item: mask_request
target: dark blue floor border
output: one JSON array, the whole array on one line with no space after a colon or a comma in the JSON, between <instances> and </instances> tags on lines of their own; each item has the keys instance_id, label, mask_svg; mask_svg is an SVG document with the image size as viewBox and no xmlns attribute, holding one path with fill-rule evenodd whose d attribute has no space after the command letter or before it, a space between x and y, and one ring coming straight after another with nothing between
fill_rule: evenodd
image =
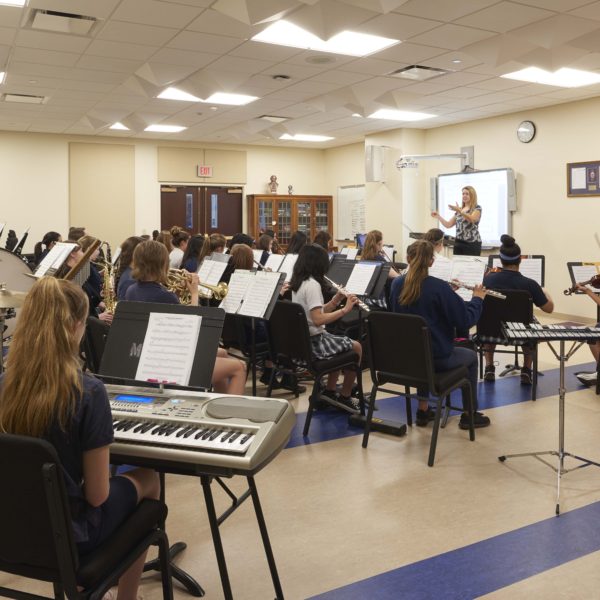
<instances>
[{"instance_id":1,"label":"dark blue floor border","mask_svg":"<svg viewBox=\"0 0 600 600\"><path fill-rule=\"evenodd\" d=\"M313 597L308 600L363 600L367 598L374 600L471 600L518 582L558 566L600 550L600 501L587 506L485 540L380 574Z\"/></svg>"},{"instance_id":2,"label":"dark blue floor border","mask_svg":"<svg viewBox=\"0 0 600 600\"><path fill-rule=\"evenodd\" d=\"M302 435L306 413L298 413L296 423L286 448L291 448L349 437L362 435L363 429L349 426L347 415L334 409L329 409L324 411L315 411L312 421L309 434L306 438ZM521 386L518 377L497 378L494 384L482 382L478 383L478 397L479 409L483 411L487 409L510 405L531 400L531 390L530 386ZM404 422L406 421L404 398L390 397L377 401L377 417ZM537 401L557 395L559 383L559 368L544 370L544 376L538 377ZM565 368L565 380L567 392L578 390L583 387L575 377L575 372L595 370L593 363L569 366ZM365 391L369 391L366 386Z\"/></svg>"}]
</instances>

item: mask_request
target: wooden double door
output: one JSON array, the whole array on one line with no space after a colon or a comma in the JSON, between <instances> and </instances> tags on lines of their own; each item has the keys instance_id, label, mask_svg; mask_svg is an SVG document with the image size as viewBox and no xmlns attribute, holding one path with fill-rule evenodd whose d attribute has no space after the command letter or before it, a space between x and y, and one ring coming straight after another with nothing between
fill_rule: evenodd
<instances>
[{"instance_id":1,"label":"wooden double door","mask_svg":"<svg viewBox=\"0 0 600 600\"><path fill-rule=\"evenodd\" d=\"M217 232L227 236L233 235L242 231L242 188L207 186L170 186L162 185L161 190L161 230L168 230L175 225L180 226L193 233L211 234Z\"/></svg>"}]
</instances>

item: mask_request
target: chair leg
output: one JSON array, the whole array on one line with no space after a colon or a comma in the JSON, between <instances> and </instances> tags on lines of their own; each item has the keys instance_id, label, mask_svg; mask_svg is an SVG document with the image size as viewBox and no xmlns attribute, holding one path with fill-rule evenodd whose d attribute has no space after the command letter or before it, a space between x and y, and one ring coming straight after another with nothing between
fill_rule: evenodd
<instances>
[{"instance_id":1,"label":"chair leg","mask_svg":"<svg viewBox=\"0 0 600 600\"><path fill-rule=\"evenodd\" d=\"M410 386L405 386L406 413L407 419L407 425L412 428L413 423L412 414L412 410L410 390Z\"/></svg>"},{"instance_id":2,"label":"chair leg","mask_svg":"<svg viewBox=\"0 0 600 600\"><path fill-rule=\"evenodd\" d=\"M357 365L356 372L356 383L358 390L358 396L360 407L360 412L361 416L365 416L365 405L366 405L363 388L362 381L362 370L360 369L360 365Z\"/></svg>"},{"instance_id":3,"label":"chair leg","mask_svg":"<svg viewBox=\"0 0 600 600\"><path fill-rule=\"evenodd\" d=\"M159 553L159 559L162 585L163 595L163 600L173 600L172 578L171 569L171 563L169 557L169 546L166 534L162 535L157 542Z\"/></svg>"},{"instance_id":4,"label":"chair leg","mask_svg":"<svg viewBox=\"0 0 600 600\"><path fill-rule=\"evenodd\" d=\"M447 395L445 398L444 414L441 423L440 427L443 429L446 427L447 423L450 413L451 408L450 395Z\"/></svg>"},{"instance_id":5,"label":"chair leg","mask_svg":"<svg viewBox=\"0 0 600 600\"><path fill-rule=\"evenodd\" d=\"M309 405L304 426L303 433L304 436L307 436L309 431L310 425L312 418L312 414L320 395L320 377L316 375L315 381L311 395L309 399Z\"/></svg>"},{"instance_id":6,"label":"chair leg","mask_svg":"<svg viewBox=\"0 0 600 600\"><path fill-rule=\"evenodd\" d=\"M468 399L469 415L469 437L470 441L475 441L474 414L474 406L472 389L470 383L465 386L463 394L466 393Z\"/></svg>"},{"instance_id":7,"label":"chair leg","mask_svg":"<svg viewBox=\"0 0 600 600\"><path fill-rule=\"evenodd\" d=\"M64 590L62 585L58 582L53 582L53 588L54 596L55 600L64 600Z\"/></svg>"},{"instance_id":8,"label":"chair leg","mask_svg":"<svg viewBox=\"0 0 600 600\"><path fill-rule=\"evenodd\" d=\"M442 407L442 397L438 396L436 402L436 411L431 440L430 447L428 462L428 466L433 467L434 463L438 437Z\"/></svg>"},{"instance_id":9,"label":"chair leg","mask_svg":"<svg viewBox=\"0 0 600 600\"><path fill-rule=\"evenodd\" d=\"M532 378L532 401L536 401L537 397L538 368L538 346L536 343L533 349Z\"/></svg>"},{"instance_id":10,"label":"chair leg","mask_svg":"<svg viewBox=\"0 0 600 600\"><path fill-rule=\"evenodd\" d=\"M368 407L367 415L365 423L364 430L362 445L363 448L367 448L370 431L370 427L372 419L375 403L376 394L378 389L377 384L374 384L371 390L370 401Z\"/></svg>"}]
</instances>

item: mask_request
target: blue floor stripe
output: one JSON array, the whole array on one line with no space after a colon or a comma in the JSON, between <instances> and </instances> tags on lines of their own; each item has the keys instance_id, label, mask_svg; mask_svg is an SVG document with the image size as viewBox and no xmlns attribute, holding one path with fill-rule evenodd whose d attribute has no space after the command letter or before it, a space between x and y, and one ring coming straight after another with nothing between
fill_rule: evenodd
<instances>
[{"instance_id":1,"label":"blue floor stripe","mask_svg":"<svg viewBox=\"0 0 600 600\"><path fill-rule=\"evenodd\" d=\"M404 600L470 600L492 592L586 555L600 550L600 501L563 514L558 518L554 517L451 551L315 596L310 600L396 600L400 598Z\"/></svg>"},{"instance_id":2,"label":"blue floor stripe","mask_svg":"<svg viewBox=\"0 0 600 600\"><path fill-rule=\"evenodd\" d=\"M295 426L287 446L289 448L334 440L363 434L363 429L348 426L348 415L333 409L317 411L313 414L309 435L305 438L302 434L306 413L298 413ZM490 408L495 408L531 400L531 390L530 386L521 386L518 377L496 378L495 384L480 382L478 386L478 395L479 409L483 411ZM377 401L376 417L406 422L405 403L403 398L391 397ZM538 379L537 397L539 401L558 394L559 378L559 368L546 370ZM565 374L566 391L582 390L582 386L575 377L576 372L594 370L594 363L566 366ZM456 392L456 404L460 405L460 392Z\"/></svg>"}]
</instances>

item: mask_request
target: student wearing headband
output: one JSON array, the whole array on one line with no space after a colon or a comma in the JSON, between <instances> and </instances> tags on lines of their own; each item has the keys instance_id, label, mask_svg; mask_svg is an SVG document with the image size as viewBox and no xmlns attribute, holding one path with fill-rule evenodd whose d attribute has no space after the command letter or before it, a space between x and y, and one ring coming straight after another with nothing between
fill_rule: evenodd
<instances>
[{"instance_id":1,"label":"student wearing headband","mask_svg":"<svg viewBox=\"0 0 600 600\"><path fill-rule=\"evenodd\" d=\"M498 272L492 272L485 276L483 284L486 288L494 290L523 290L529 292L535 305L548 314L554 311L554 304L549 294L534 280L523 275L518 271L521 260L521 248L511 236L505 234L501 236L500 258L503 268ZM484 380L490 382L495 381L495 368L493 359L495 344L485 344L484 349L485 365ZM532 352L529 346L523 345L524 365L521 371L521 383L529 386L532 382Z\"/></svg>"}]
</instances>

